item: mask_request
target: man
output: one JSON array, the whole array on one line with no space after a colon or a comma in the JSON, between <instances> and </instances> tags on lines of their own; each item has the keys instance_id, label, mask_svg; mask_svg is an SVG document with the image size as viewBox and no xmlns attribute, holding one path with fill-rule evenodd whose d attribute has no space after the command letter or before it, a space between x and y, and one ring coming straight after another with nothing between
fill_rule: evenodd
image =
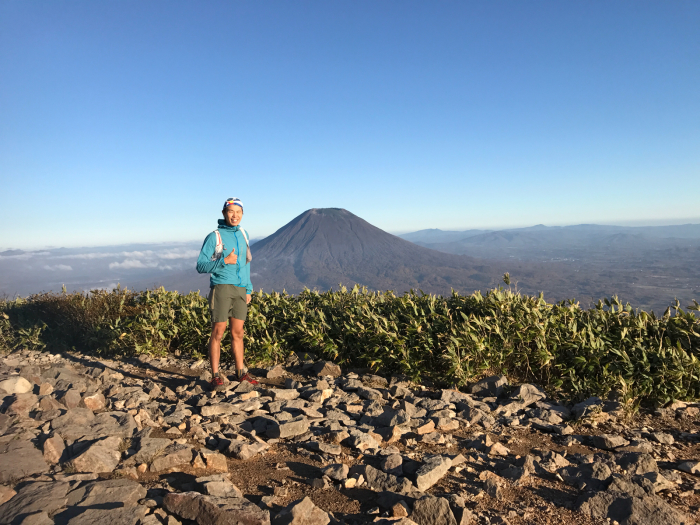
<instances>
[{"instance_id":1,"label":"man","mask_svg":"<svg viewBox=\"0 0 700 525\"><path fill-rule=\"evenodd\" d=\"M259 383L248 374L244 364L244 347L243 338L247 307L251 300L252 286L250 279L250 263L251 259L247 233L239 226L243 215L243 204L239 198L229 198L224 204L222 212L224 219L218 219L218 228L206 237L197 260L197 272L202 273L211 273L210 284L209 303L212 320L212 331L209 343L209 354L213 376L210 386L214 390L222 390L225 385L219 374L220 346L228 321L232 338L232 348L238 381L246 381L254 385Z\"/></svg>"}]
</instances>

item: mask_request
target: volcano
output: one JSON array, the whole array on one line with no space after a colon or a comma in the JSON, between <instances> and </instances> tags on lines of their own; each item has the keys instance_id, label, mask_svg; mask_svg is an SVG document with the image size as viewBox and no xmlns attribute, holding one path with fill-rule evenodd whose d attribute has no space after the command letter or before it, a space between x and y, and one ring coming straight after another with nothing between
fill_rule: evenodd
<instances>
[{"instance_id":1,"label":"volcano","mask_svg":"<svg viewBox=\"0 0 700 525\"><path fill-rule=\"evenodd\" d=\"M448 254L422 247L383 231L345 209L331 208L307 210L273 234L255 244L252 249L253 257L251 279L256 289L283 291L296 294L306 287L323 291L343 285L350 286L357 284L376 290L392 290L399 293L411 289L422 290L427 293L447 294L452 288L464 293L496 286L502 275L488 262L466 256Z\"/></svg>"}]
</instances>

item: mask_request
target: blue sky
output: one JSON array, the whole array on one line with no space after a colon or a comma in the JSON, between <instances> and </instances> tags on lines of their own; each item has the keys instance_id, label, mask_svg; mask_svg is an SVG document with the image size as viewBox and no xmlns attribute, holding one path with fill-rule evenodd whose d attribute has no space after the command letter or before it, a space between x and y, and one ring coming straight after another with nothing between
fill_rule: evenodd
<instances>
[{"instance_id":1,"label":"blue sky","mask_svg":"<svg viewBox=\"0 0 700 525\"><path fill-rule=\"evenodd\" d=\"M524 226L536 224L700 222L700 2L588 1L547 2L273 1L258 2L124 1L60 1L4 0L0 10L0 248L36 248L200 239L213 229L224 199L236 195L246 203L244 224L254 237L268 235L308 208L341 206L388 231Z\"/></svg>"}]
</instances>

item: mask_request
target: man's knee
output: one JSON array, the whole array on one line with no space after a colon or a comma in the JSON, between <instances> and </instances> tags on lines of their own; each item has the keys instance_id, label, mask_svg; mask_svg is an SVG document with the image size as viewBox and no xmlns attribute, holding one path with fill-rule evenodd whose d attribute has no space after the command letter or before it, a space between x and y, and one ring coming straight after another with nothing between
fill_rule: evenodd
<instances>
[{"instance_id":1,"label":"man's knee","mask_svg":"<svg viewBox=\"0 0 700 525\"><path fill-rule=\"evenodd\" d=\"M220 342L225 334L226 328L226 323L214 323L212 330L211 337L212 339Z\"/></svg>"},{"instance_id":2,"label":"man's knee","mask_svg":"<svg viewBox=\"0 0 700 525\"><path fill-rule=\"evenodd\" d=\"M244 334L244 330L242 326L240 327L232 326L231 329L231 334L233 339L237 341L243 340Z\"/></svg>"}]
</instances>

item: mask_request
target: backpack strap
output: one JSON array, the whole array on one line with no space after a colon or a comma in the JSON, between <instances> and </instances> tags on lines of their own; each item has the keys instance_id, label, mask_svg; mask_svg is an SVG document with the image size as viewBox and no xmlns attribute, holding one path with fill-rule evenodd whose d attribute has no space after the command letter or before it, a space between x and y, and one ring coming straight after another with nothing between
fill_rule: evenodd
<instances>
[{"instance_id":1,"label":"backpack strap","mask_svg":"<svg viewBox=\"0 0 700 525\"><path fill-rule=\"evenodd\" d=\"M252 256L250 248L249 239L249 237L246 231L241 227L239 227L240 230L243 234L246 241L247 248L246 253L246 264L250 263L252 260Z\"/></svg>"},{"instance_id":2,"label":"backpack strap","mask_svg":"<svg viewBox=\"0 0 700 525\"><path fill-rule=\"evenodd\" d=\"M218 250L223 244L222 239L220 233L218 229L214 230L213 233L215 233L217 240L216 247L216 251L220 251Z\"/></svg>"}]
</instances>

